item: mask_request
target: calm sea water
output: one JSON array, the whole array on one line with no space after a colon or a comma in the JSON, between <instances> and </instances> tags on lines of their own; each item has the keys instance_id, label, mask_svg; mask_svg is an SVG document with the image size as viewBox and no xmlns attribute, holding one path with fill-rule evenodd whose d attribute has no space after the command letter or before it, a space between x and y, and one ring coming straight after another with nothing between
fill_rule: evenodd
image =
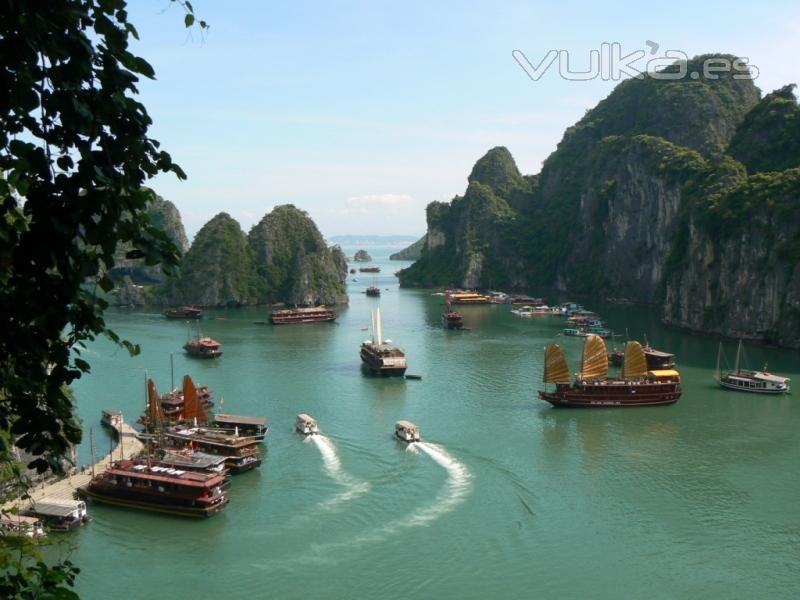
<instances>
[{"instance_id":1,"label":"calm sea water","mask_svg":"<svg viewBox=\"0 0 800 600\"><path fill-rule=\"evenodd\" d=\"M719 390L712 380L718 341L663 328L651 311L597 306L613 328L677 353L685 394L675 406L632 409L558 410L537 399L544 347L564 327L560 318L519 319L505 306L463 307L466 331L445 331L440 328L441 298L424 291L399 290L393 273L400 265L387 260L390 249L370 249L383 273L356 275L358 282L348 281L351 301L336 323L273 327L253 323L268 318L264 308L208 312L201 330L223 342L224 356L216 361L194 361L181 354L188 326L164 319L156 310L114 310L107 319L119 334L142 344L142 354L135 358L101 340L87 351L94 370L74 387L87 432L79 457L89 463L88 427L92 427L98 454L110 443L98 424L101 408L118 407L132 422L144 408L144 371L165 391L170 385L169 354L175 352L176 382L185 373L210 387L227 412L266 415L271 423L262 469L233 478L228 509L211 519L196 521L91 505L94 521L72 536L72 558L82 569L76 586L83 598L327 598L597 598L793 598L800 595L800 408L794 396L765 397ZM423 376L421 381L367 378L360 369L359 343L368 336L369 309L382 308L385 335L407 350L410 372ZM800 380L799 353L747 346L748 361ZM392 438L393 423L402 417L419 424L425 443L409 449ZM292 432L294 416L302 411L316 416L325 437L307 440ZM582 341L561 338L574 371ZM376 281L384 290L380 299L367 298L362 291ZM732 364L735 344L724 347Z\"/></svg>"}]
</instances>

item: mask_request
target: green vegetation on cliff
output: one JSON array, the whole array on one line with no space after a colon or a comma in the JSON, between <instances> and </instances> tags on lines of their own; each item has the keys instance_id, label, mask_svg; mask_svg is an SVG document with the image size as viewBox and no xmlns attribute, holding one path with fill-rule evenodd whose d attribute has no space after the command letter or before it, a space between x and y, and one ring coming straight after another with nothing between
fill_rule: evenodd
<instances>
[{"instance_id":1,"label":"green vegetation on cliff","mask_svg":"<svg viewBox=\"0 0 800 600\"><path fill-rule=\"evenodd\" d=\"M168 283L172 288L171 298L175 304L190 304L202 306L233 306L249 304L255 301L257 284L253 260L247 238L241 229L239 223L228 214L223 212L218 214L202 227L196 236L180 267L180 277L178 281Z\"/></svg>"},{"instance_id":2,"label":"green vegetation on cliff","mask_svg":"<svg viewBox=\"0 0 800 600\"><path fill-rule=\"evenodd\" d=\"M269 303L279 302L302 305L346 303L347 299L344 284L344 276L341 269L341 261L337 263L334 252L327 247L321 234L308 214L291 205L283 205L275 208L250 230L248 238L256 266L258 277L258 301Z\"/></svg>"},{"instance_id":3,"label":"green vegetation on cliff","mask_svg":"<svg viewBox=\"0 0 800 600\"><path fill-rule=\"evenodd\" d=\"M421 256L427 240L427 235L425 235L407 247L400 251L390 255L390 260L411 261L417 261Z\"/></svg>"},{"instance_id":4,"label":"green vegetation on cliff","mask_svg":"<svg viewBox=\"0 0 800 600\"><path fill-rule=\"evenodd\" d=\"M799 110L790 85L760 99L753 81L722 74L718 79L627 80L568 131L536 176L521 176L506 148L493 148L474 165L466 193L449 203L433 202L427 208L428 231L420 260L400 273L401 286L452 286L562 291L628 298L638 302L664 305L666 320L683 326L729 333L752 337L800 346L800 335L780 337L776 320L800 312L792 298L800 291L800 278L792 276L800 253L798 170L790 168L800 164ZM738 312L724 308L736 302L736 288L731 283L760 290L751 302L760 309ZM740 267L731 262L719 271L709 267L712 254L721 264L736 256ZM703 56L690 61L686 71L702 70ZM685 307L691 303L703 307L697 314ZM702 273L715 282L703 284ZM713 324L701 315L715 315ZM757 315L770 315L768 323Z\"/></svg>"},{"instance_id":5,"label":"green vegetation on cliff","mask_svg":"<svg viewBox=\"0 0 800 600\"><path fill-rule=\"evenodd\" d=\"M355 253L354 257L354 261L361 262L368 262L372 260L371 256L370 256L366 250L360 249Z\"/></svg>"}]
</instances>

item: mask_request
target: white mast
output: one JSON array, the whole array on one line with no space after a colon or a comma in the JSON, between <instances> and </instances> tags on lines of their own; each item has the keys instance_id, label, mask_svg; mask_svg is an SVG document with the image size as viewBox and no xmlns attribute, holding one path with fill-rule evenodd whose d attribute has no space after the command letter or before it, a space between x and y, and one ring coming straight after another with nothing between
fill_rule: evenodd
<instances>
[{"instance_id":1,"label":"white mast","mask_svg":"<svg viewBox=\"0 0 800 600\"><path fill-rule=\"evenodd\" d=\"M721 377L720 368L720 360L722 349L722 343L721 341L718 348L717 365L716 364L715 378L718 382L719 381Z\"/></svg>"},{"instance_id":2,"label":"white mast","mask_svg":"<svg viewBox=\"0 0 800 600\"><path fill-rule=\"evenodd\" d=\"M380 310L378 307L376 310L376 325L377 343L379 347L383 344L382 335L382 331L380 314Z\"/></svg>"},{"instance_id":3,"label":"white mast","mask_svg":"<svg viewBox=\"0 0 800 600\"><path fill-rule=\"evenodd\" d=\"M371 324L370 325L370 333L373 344L375 343L375 323L374 312L370 311Z\"/></svg>"},{"instance_id":4,"label":"white mast","mask_svg":"<svg viewBox=\"0 0 800 600\"><path fill-rule=\"evenodd\" d=\"M740 356L742 348L742 341L740 338L738 346L736 358L735 371L738 375L740 371Z\"/></svg>"}]
</instances>

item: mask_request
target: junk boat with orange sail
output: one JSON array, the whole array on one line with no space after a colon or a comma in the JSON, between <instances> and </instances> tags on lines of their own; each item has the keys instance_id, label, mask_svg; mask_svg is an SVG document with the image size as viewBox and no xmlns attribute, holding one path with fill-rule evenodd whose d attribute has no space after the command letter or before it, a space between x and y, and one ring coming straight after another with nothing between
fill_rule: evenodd
<instances>
[{"instance_id":1,"label":"junk boat with orange sail","mask_svg":"<svg viewBox=\"0 0 800 600\"><path fill-rule=\"evenodd\" d=\"M581 369L573 382L563 351L558 344L547 345L545 352L545 364L543 378L545 389L539 391L539 397L555 406L580 407L649 406L671 404L677 401L682 393L679 373L675 370L648 370L644 350L639 342L627 341L621 373L618 378L608 378L608 355L605 343L601 337L590 333L585 340L582 354ZM554 390L547 389L548 382L556 385Z\"/></svg>"}]
</instances>

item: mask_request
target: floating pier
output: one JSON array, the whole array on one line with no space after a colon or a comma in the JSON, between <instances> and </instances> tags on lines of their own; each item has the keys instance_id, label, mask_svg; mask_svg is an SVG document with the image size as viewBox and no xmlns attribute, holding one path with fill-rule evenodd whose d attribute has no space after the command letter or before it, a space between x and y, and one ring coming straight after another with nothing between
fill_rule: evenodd
<instances>
[{"instance_id":1,"label":"floating pier","mask_svg":"<svg viewBox=\"0 0 800 600\"><path fill-rule=\"evenodd\" d=\"M11 501L2 506L0 512L6 512L14 508L25 510L29 508L31 503L54 501L75 500L77 496L77 489L89 483L92 478L92 472L96 475L102 473L114 460L129 459L144 451L143 443L137 438L137 433L131 426L120 419L120 423L112 427L116 432L118 442L116 447L99 461L92 466L86 466L80 469L73 469L68 476L52 482L44 482L32 487L28 492L29 497L21 498Z\"/></svg>"}]
</instances>

